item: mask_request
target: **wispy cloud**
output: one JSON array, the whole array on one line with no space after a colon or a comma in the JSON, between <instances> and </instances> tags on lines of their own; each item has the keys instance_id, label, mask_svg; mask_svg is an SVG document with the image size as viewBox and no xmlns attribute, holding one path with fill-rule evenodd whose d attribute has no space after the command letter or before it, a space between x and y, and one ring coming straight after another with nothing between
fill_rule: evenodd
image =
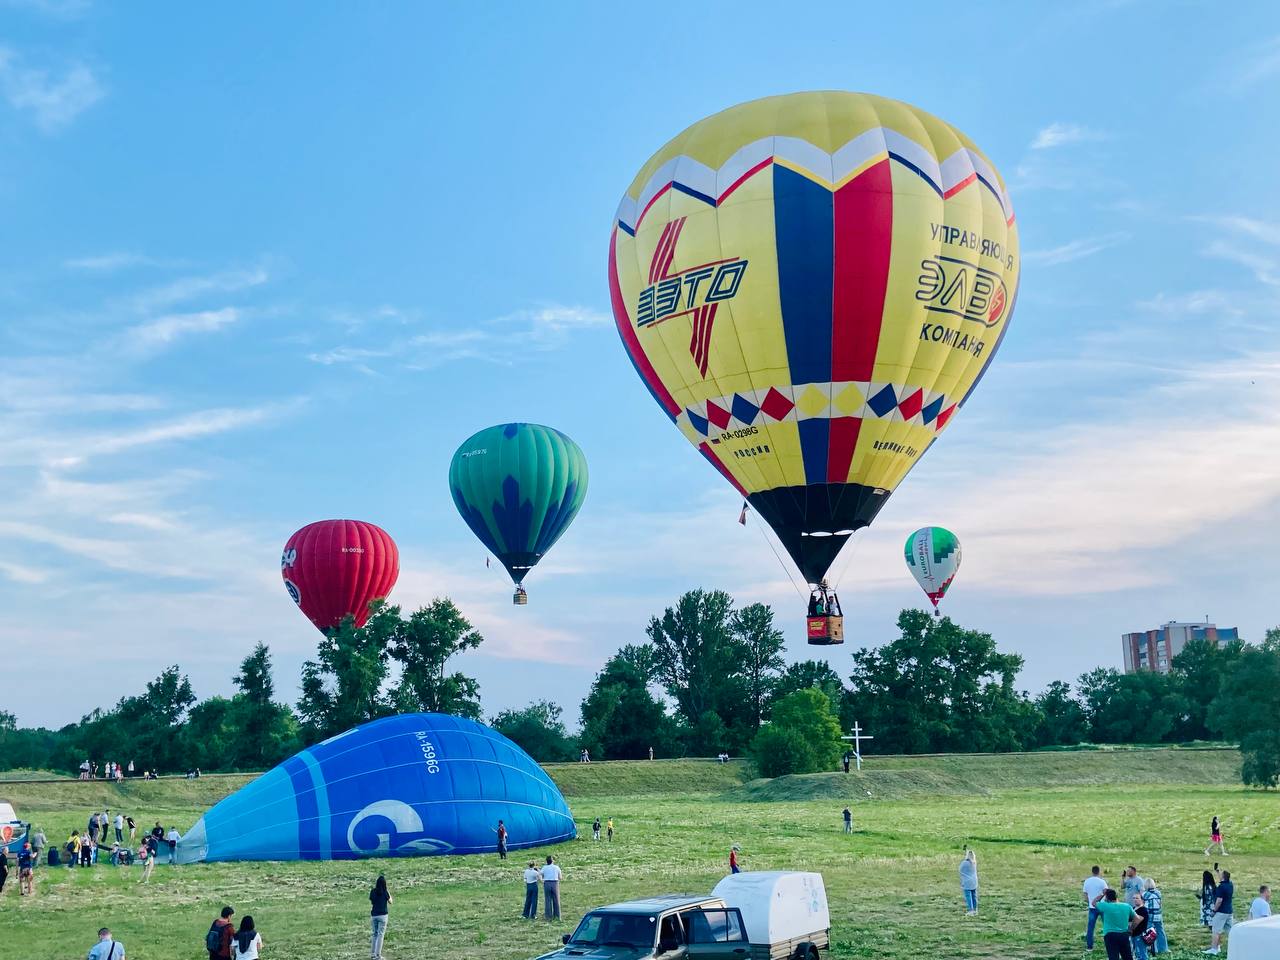
<instances>
[{"instance_id":1,"label":"wispy cloud","mask_svg":"<svg viewBox=\"0 0 1280 960\"><path fill-rule=\"evenodd\" d=\"M82 113L104 97L106 91L92 70L84 64L74 62L57 76L47 70L28 66L20 55L11 48L0 47L0 92L13 109L30 114L39 129L46 133L54 133L67 127Z\"/></svg>"},{"instance_id":2,"label":"wispy cloud","mask_svg":"<svg viewBox=\"0 0 1280 960\"><path fill-rule=\"evenodd\" d=\"M1041 129L1030 144L1031 150L1045 150L1075 143L1103 140L1105 136L1100 132L1078 124L1055 122Z\"/></svg>"},{"instance_id":3,"label":"wispy cloud","mask_svg":"<svg viewBox=\"0 0 1280 960\"><path fill-rule=\"evenodd\" d=\"M1158 293L1153 297L1139 302L1137 306L1141 309L1155 313L1169 315L1194 315L1205 314L1238 316L1244 313L1237 296L1220 290L1206 289L1177 294Z\"/></svg>"},{"instance_id":4,"label":"wispy cloud","mask_svg":"<svg viewBox=\"0 0 1280 960\"><path fill-rule=\"evenodd\" d=\"M598 310L578 305L548 304L514 312L496 319L464 328L437 328L411 334L417 322L407 314L388 307L382 308L380 316L393 318L401 329L391 340L375 344L346 344L323 350L312 351L307 356L310 361L326 366L346 364L371 375L376 361L389 361L410 370L424 370L463 360L475 360L506 365L533 351L544 352L561 348L580 332L607 326L609 319ZM348 327L348 333L364 328L362 324Z\"/></svg>"},{"instance_id":5,"label":"wispy cloud","mask_svg":"<svg viewBox=\"0 0 1280 960\"><path fill-rule=\"evenodd\" d=\"M97 273L110 273L134 267L160 265L159 261L141 254L119 251L107 253L73 258L62 261L65 269Z\"/></svg>"},{"instance_id":6,"label":"wispy cloud","mask_svg":"<svg viewBox=\"0 0 1280 960\"><path fill-rule=\"evenodd\" d=\"M1224 229L1270 245L1280 246L1280 224L1260 220L1240 215L1205 215L1189 218L1194 221L1212 224Z\"/></svg>"},{"instance_id":7,"label":"wispy cloud","mask_svg":"<svg viewBox=\"0 0 1280 960\"><path fill-rule=\"evenodd\" d=\"M63 445L66 452L50 459L50 465L61 468L79 466L92 457L115 454L143 447L220 434L262 422L279 413L280 407L251 407L206 410L171 420L148 424L136 429L98 432L75 438L67 438Z\"/></svg>"},{"instance_id":8,"label":"wispy cloud","mask_svg":"<svg viewBox=\"0 0 1280 960\"><path fill-rule=\"evenodd\" d=\"M1236 69L1230 84L1239 91L1251 88L1263 81L1280 73L1280 36L1273 36L1240 53L1235 59Z\"/></svg>"},{"instance_id":9,"label":"wispy cloud","mask_svg":"<svg viewBox=\"0 0 1280 960\"><path fill-rule=\"evenodd\" d=\"M1126 233L1113 233L1107 235L1076 240L1051 248L1040 250L1031 250L1024 253L1023 258L1025 262L1038 263L1048 266L1055 266L1083 259L1127 241L1130 236Z\"/></svg>"},{"instance_id":10,"label":"wispy cloud","mask_svg":"<svg viewBox=\"0 0 1280 960\"><path fill-rule=\"evenodd\" d=\"M1224 240L1215 240L1205 247L1204 254L1209 257L1235 263L1249 270L1258 282L1271 287L1280 286L1280 266L1274 257L1261 254Z\"/></svg>"},{"instance_id":11,"label":"wispy cloud","mask_svg":"<svg viewBox=\"0 0 1280 960\"><path fill-rule=\"evenodd\" d=\"M128 344L140 350L147 351L170 345L188 334L215 332L236 323L241 317L241 311L235 308L226 307L221 309L168 315L133 326L126 331L125 339Z\"/></svg>"},{"instance_id":12,"label":"wispy cloud","mask_svg":"<svg viewBox=\"0 0 1280 960\"><path fill-rule=\"evenodd\" d=\"M144 291L133 298L134 307L141 312L147 313L169 308L175 305L213 294L226 294L239 292L258 287L268 282L269 274L265 268L258 268L231 270L208 275L185 277Z\"/></svg>"},{"instance_id":13,"label":"wispy cloud","mask_svg":"<svg viewBox=\"0 0 1280 960\"><path fill-rule=\"evenodd\" d=\"M72 20L83 16L92 6L91 0L0 0L0 7L30 11L37 14L59 20Z\"/></svg>"}]
</instances>

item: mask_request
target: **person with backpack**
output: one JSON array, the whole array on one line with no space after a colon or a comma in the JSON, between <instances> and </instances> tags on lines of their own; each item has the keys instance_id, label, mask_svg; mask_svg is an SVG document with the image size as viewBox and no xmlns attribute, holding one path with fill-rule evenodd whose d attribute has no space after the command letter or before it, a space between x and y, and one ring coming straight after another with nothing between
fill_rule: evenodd
<instances>
[{"instance_id":1,"label":"person with backpack","mask_svg":"<svg viewBox=\"0 0 1280 960\"><path fill-rule=\"evenodd\" d=\"M371 903L371 960L382 960L382 950L388 922L389 905L393 902L388 890L385 875L380 874L368 897Z\"/></svg>"},{"instance_id":2,"label":"person with backpack","mask_svg":"<svg viewBox=\"0 0 1280 960\"><path fill-rule=\"evenodd\" d=\"M232 960L259 960L263 942L255 927L253 917L247 914L242 920L232 942Z\"/></svg>"},{"instance_id":3,"label":"person with backpack","mask_svg":"<svg viewBox=\"0 0 1280 960\"><path fill-rule=\"evenodd\" d=\"M596 817L592 825L593 835L593 841L600 841L601 829L601 821L599 817Z\"/></svg>"},{"instance_id":4,"label":"person with backpack","mask_svg":"<svg viewBox=\"0 0 1280 960\"><path fill-rule=\"evenodd\" d=\"M234 922L230 919L234 913L234 909L228 905L223 907L219 917L215 919L206 935L205 945L209 955L209 960L231 960L231 946L235 931Z\"/></svg>"}]
</instances>

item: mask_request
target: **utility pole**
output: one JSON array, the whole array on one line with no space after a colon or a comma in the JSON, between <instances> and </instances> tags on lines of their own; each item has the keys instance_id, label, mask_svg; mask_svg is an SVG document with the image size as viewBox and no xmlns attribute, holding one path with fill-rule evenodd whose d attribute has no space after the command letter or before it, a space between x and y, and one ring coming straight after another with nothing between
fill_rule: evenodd
<instances>
[{"instance_id":1,"label":"utility pole","mask_svg":"<svg viewBox=\"0 0 1280 960\"><path fill-rule=\"evenodd\" d=\"M865 734L856 720L851 735L842 736L842 740L854 742L854 754L856 762L856 769L860 772L862 763L861 746L861 741L866 740L875 739L872 735Z\"/></svg>"}]
</instances>

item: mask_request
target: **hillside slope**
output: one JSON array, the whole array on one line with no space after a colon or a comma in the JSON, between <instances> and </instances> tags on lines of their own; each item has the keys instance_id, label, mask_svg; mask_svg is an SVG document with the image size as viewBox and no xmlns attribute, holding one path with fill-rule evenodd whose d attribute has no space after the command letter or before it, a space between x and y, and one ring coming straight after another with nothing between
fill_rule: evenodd
<instances>
[{"instance_id":1,"label":"hillside slope","mask_svg":"<svg viewBox=\"0 0 1280 960\"><path fill-rule=\"evenodd\" d=\"M987 795L993 791L1132 784L1239 785L1240 757L1234 749L1190 749L1162 748L1146 750L1058 752L988 755L951 755L868 758L861 772L800 775L753 781L727 791L723 799L750 802L770 802L824 799L896 799L916 796Z\"/></svg>"}]
</instances>

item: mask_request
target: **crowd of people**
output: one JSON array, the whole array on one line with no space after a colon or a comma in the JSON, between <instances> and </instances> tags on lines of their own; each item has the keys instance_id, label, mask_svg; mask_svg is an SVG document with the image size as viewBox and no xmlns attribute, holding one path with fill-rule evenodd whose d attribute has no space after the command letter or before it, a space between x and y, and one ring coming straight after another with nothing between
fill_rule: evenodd
<instances>
[{"instance_id":1,"label":"crowd of people","mask_svg":"<svg viewBox=\"0 0 1280 960\"><path fill-rule=\"evenodd\" d=\"M85 830L73 829L64 843L51 845L43 829L37 826L32 828L17 855L21 895L34 894L37 871L40 867L92 868L102 864L114 866L141 865L140 882L148 882L156 863L164 856L171 865L177 862L177 849L180 833L174 825L166 829L159 820L139 841L137 821L130 815L105 809L89 814ZM10 867L11 856L0 849L0 893L4 888Z\"/></svg>"}]
</instances>

